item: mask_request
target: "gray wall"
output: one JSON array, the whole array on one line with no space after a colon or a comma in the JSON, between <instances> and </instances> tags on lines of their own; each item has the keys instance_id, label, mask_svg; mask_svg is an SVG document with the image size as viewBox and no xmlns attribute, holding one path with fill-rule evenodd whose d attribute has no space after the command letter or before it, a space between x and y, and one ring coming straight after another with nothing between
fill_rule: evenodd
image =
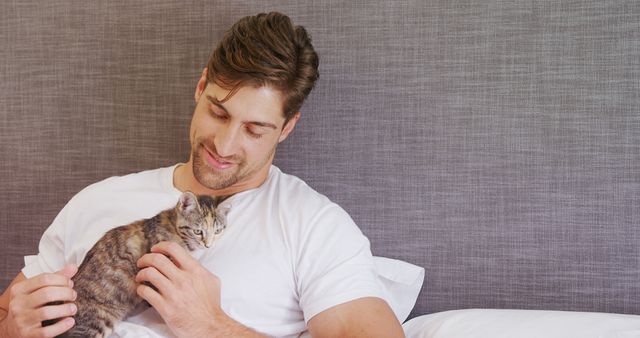
<instances>
[{"instance_id":1,"label":"gray wall","mask_svg":"<svg viewBox=\"0 0 640 338\"><path fill-rule=\"evenodd\" d=\"M339 1L256 1L212 2L152 0L116 5L110 2L46 1L3 1L0 6L0 179L0 285L3 289L22 267L22 255L35 253L40 235L67 200L85 185L103 178L187 160L187 137L196 81L213 47L225 29L242 16L270 10L284 11L310 31L321 60L321 80L303 109L303 117L293 135L279 150L276 163L287 172L296 174L346 208L371 240L374 254L402 259L426 267L425 283L413 315L456 308L485 307L598 311L640 314L640 96L640 6L637 1Z\"/></svg>"}]
</instances>

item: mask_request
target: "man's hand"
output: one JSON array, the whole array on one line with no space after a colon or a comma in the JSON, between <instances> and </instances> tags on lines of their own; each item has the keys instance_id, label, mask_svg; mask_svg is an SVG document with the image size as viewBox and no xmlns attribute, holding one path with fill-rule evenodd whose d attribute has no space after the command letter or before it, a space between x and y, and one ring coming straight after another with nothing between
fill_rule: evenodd
<instances>
[{"instance_id":1,"label":"man's hand","mask_svg":"<svg viewBox=\"0 0 640 338\"><path fill-rule=\"evenodd\" d=\"M70 302L75 300L76 296L71 279L77 272L77 266L69 265L55 273L46 273L27 279L21 273L2 296L3 300L9 298L6 316L0 323L0 336L16 338L23 337L54 337L70 329L75 323L72 317L77 310L75 305L70 303L55 305L47 305L52 302ZM54 324L43 327L41 322L52 319L63 318Z\"/></svg>"},{"instance_id":2,"label":"man's hand","mask_svg":"<svg viewBox=\"0 0 640 338\"><path fill-rule=\"evenodd\" d=\"M157 290L145 284L140 284L137 289L137 294L151 304L158 312L173 332L179 337L213 337L219 335L231 333L233 337L250 336L256 336L254 332L234 321L223 312L220 305L220 280L193 258L181 247L177 244L172 242L161 242L151 248L151 253L142 256L136 263L141 270L136 277L137 283L147 282L153 285Z\"/></svg>"}]
</instances>

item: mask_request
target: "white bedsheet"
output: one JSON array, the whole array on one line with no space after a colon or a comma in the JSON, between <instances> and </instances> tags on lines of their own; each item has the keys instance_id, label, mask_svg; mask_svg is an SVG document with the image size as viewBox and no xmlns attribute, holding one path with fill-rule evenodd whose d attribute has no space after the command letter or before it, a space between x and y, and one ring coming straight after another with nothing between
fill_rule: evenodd
<instances>
[{"instance_id":1,"label":"white bedsheet","mask_svg":"<svg viewBox=\"0 0 640 338\"><path fill-rule=\"evenodd\" d=\"M416 317L406 322L403 326L407 338L574 338L640 338L640 316L602 313L525 310L468 309L442 312Z\"/></svg>"}]
</instances>

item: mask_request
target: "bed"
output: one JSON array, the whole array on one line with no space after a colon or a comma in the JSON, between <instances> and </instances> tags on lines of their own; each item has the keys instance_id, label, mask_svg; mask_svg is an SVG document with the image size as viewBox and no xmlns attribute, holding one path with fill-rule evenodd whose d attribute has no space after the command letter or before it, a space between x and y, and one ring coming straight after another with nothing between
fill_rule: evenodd
<instances>
[{"instance_id":1,"label":"bed","mask_svg":"<svg viewBox=\"0 0 640 338\"><path fill-rule=\"evenodd\" d=\"M0 166L0 288L4 289L24 264L23 256L35 253L40 235L71 196L85 186L106 177L174 164L187 158L188 125L193 107L193 88L213 46L227 27L244 15L273 10L284 12L309 30L321 59L321 79L302 110L302 118L292 136L279 148L275 163L284 171L298 176L345 208L369 238L390 294L389 298L409 337L640 337L640 19L640 4L636 1L431 1L235 1L231 2L146 0L116 4L110 2L26 1L0 3L0 150L3 160Z\"/></svg>"}]
</instances>

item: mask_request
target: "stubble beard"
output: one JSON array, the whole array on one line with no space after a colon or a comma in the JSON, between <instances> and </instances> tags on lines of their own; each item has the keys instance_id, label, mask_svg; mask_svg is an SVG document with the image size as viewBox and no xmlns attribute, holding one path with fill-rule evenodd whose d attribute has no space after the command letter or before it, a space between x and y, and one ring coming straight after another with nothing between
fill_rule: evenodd
<instances>
[{"instance_id":1,"label":"stubble beard","mask_svg":"<svg viewBox=\"0 0 640 338\"><path fill-rule=\"evenodd\" d=\"M235 168L231 170L225 170L228 172L221 172L212 168L206 161L204 153L206 151L202 143L198 143L198 147L192 151L193 163L193 173L196 180L202 185L211 190L220 190L231 186L235 184L241 179L239 174L244 165L244 161L236 162Z\"/></svg>"},{"instance_id":2,"label":"stubble beard","mask_svg":"<svg viewBox=\"0 0 640 338\"><path fill-rule=\"evenodd\" d=\"M203 186L212 190L221 190L232 186L256 173L268 160L275 151L275 147L264 159L252 166L243 159L234 158L235 168L232 170L227 170L221 172L213 168L209 165L204 157L205 148L202 142L197 142L198 146L192 151L193 165L193 174L196 180ZM215 147L209 148L215 151Z\"/></svg>"}]
</instances>

